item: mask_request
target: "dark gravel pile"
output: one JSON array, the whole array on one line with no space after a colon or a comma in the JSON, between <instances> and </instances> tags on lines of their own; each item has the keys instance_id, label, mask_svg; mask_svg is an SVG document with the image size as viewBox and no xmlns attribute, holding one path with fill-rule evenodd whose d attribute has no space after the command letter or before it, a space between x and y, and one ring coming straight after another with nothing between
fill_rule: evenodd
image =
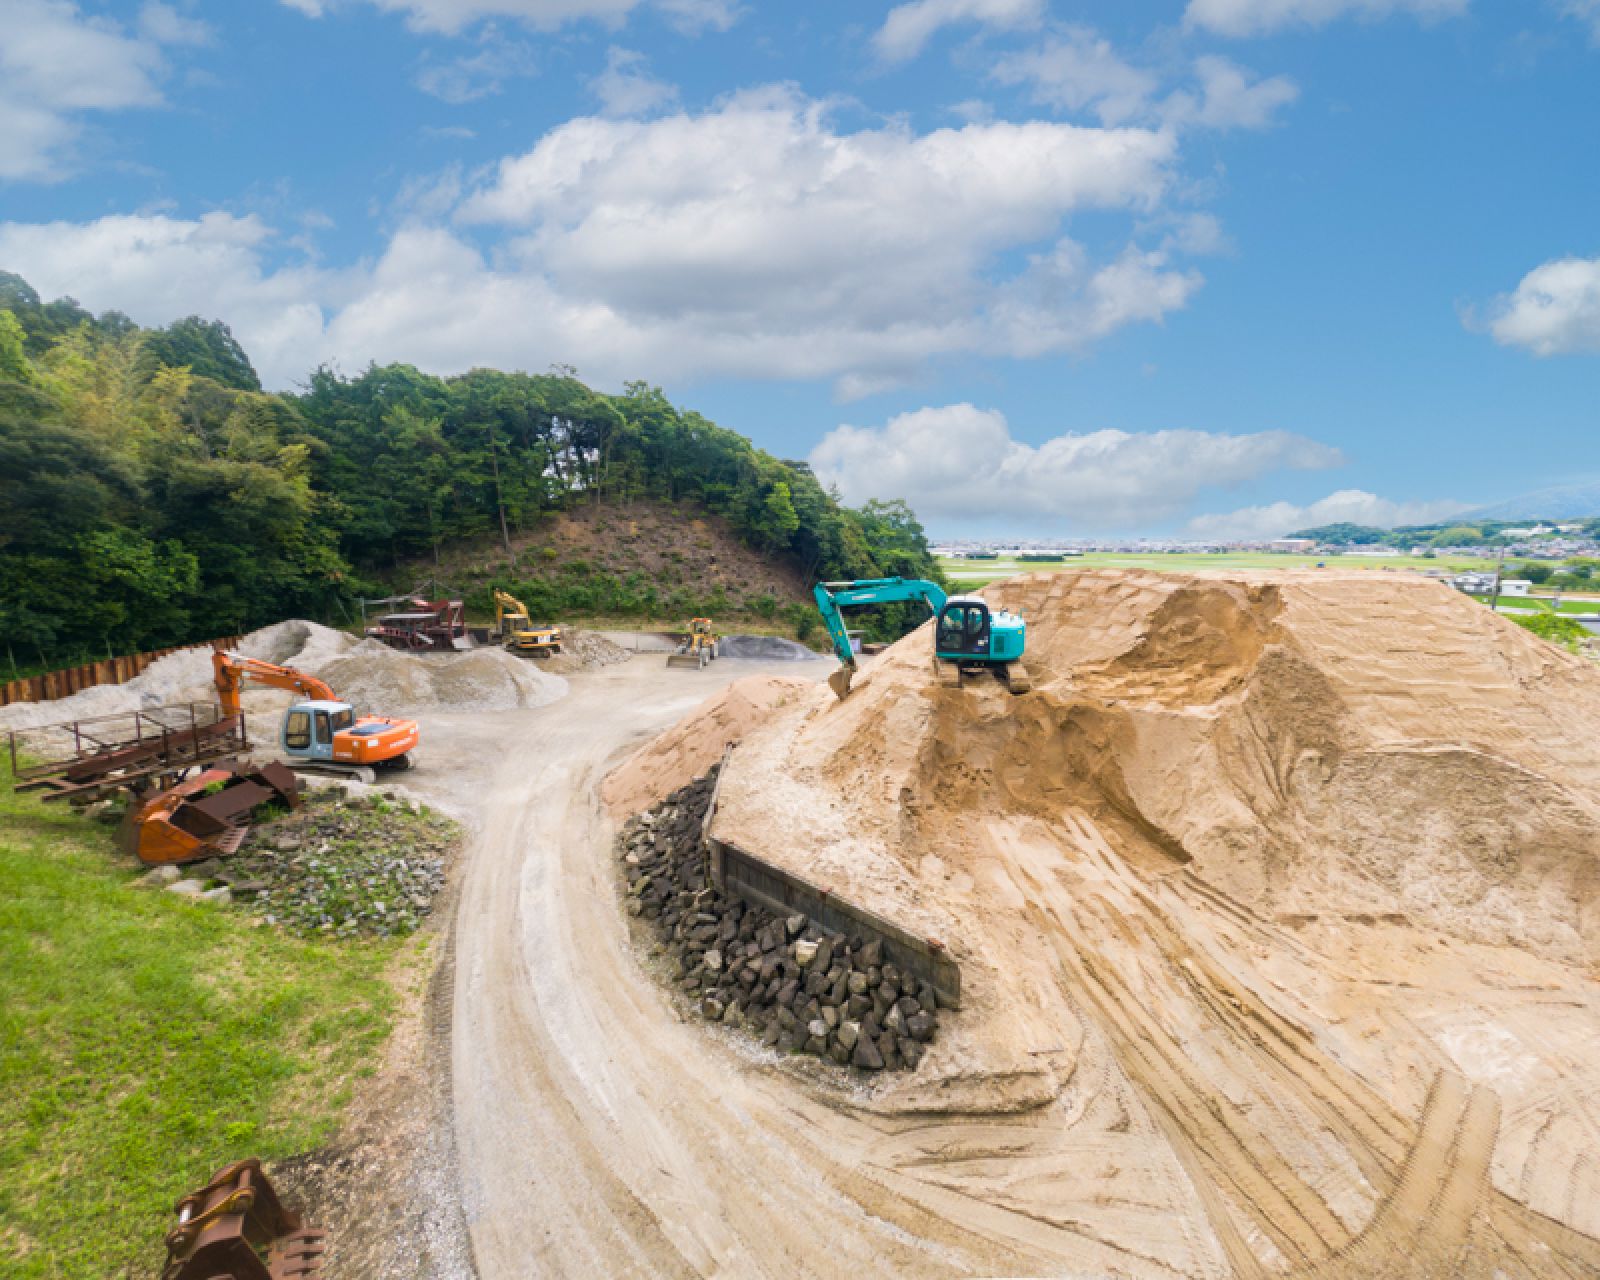
<instances>
[{"instance_id":1,"label":"dark gravel pile","mask_svg":"<svg viewBox=\"0 0 1600 1280\"><path fill-rule=\"evenodd\" d=\"M269 922L298 932L351 936L402 936L413 931L431 911L436 896L445 886L447 864L460 841L459 827L445 816L376 791L359 799L347 799L339 788L311 790L298 810L274 822L255 826L240 851L226 860L220 879L231 888L235 901Z\"/></svg>"},{"instance_id":2,"label":"dark gravel pile","mask_svg":"<svg viewBox=\"0 0 1600 1280\"><path fill-rule=\"evenodd\" d=\"M628 887L629 913L650 923L666 956L668 978L706 1019L750 1031L779 1052L804 1052L868 1071L915 1069L937 1031L938 1001L932 987L895 967L882 942L823 929L804 915L783 917L722 895L710 884L702 828L714 783L715 771L670 795L661 805L628 821L617 845Z\"/></svg>"}]
</instances>

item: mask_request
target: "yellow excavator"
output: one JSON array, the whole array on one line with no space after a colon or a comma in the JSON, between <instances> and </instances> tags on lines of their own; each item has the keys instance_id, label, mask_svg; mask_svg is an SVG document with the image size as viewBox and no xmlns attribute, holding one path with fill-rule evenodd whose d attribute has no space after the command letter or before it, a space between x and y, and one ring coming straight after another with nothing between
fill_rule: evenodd
<instances>
[{"instance_id":1,"label":"yellow excavator","mask_svg":"<svg viewBox=\"0 0 1600 1280\"><path fill-rule=\"evenodd\" d=\"M540 658L562 653L563 636L560 628L552 625L534 626L527 609L521 601L503 590L495 589L494 594L496 609L495 637L509 650L527 656Z\"/></svg>"},{"instance_id":2,"label":"yellow excavator","mask_svg":"<svg viewBox=\"0 0 1600 1280\"><path fill-rule=\"evenodd\" d=\"M667 667L702 668L719 655L719 639L709 618L699 617L691 620L688 632L678 646L667 658Z\"/></svg>"}]
</instances>

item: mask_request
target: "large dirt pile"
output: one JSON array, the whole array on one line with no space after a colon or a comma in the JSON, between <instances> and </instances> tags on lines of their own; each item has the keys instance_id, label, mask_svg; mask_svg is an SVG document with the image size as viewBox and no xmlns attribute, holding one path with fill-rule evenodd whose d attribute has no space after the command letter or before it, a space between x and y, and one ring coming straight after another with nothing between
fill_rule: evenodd
<instances>
[{"instance_id":1,"label":"large dirt pile","mask_svg":"<svg viewBox=\"0 0 1600 1280\"><path fill-rule=\"evenodd\" d=\"M241 640L237 650L247 656L294 668L325 679L339 695L367 713L404 714L437 710L503 710L546 705L566 693L566 681L497 648L443 655L408 655L306 620L289 620L255 631ZM0 707L0 730L27 729L98 716L150 710L183 702L209 703L216 699L210 648L180 650L157 661L132 680L119 685L97 686L65 699ZM242 701L247 715L273 714L292 699L288 693L246 686ZM42 739L34 749L50 749Z\"/></svg>"},{"instance_id":2,"label":"large dirt pile","mask_svg":"<svg viewBox=\"0 0 1600 1280\"><path fill-rule=\"evenodd\" d=\"M640 812L664 800L669 794L703 776L720 761L728 744L738 741L782 706L789 704L812 687L810 682L789 677L749 676L735 681L691 712L677 724L639 750L605 779L601 796L614 815L624 818Z\"/></svg>"},{"instance_id":3,"label":"large dirt pile","mask_svg":"<svg viewBox=\"0 0 1600 1280\"><path fill-rule=\"evenodd\" d=\"M965 1007L909 1083L882 1083L878 1105L910 1111L1056 1109L1086 1158L1111 1166L1092 1206L1057 1204L1061 1191L1008 1182L1003 1197L1037 1214L1082 1214L1135 1272L1159 1271L1106 1205L1150 1205L1192 1179L1171 1212L1192 1217L1238 1273L1288 1264L1326 1274L1412 1274L1418 1257L1440 1274L1524 1274L1534 1254L1547 1274L1600 1274L1600 1251L1539 1215L1600 1234L1600 1173L1584 1154L1598 1126L1600 970L1600 672L1441 585L1410 577L1335 572L1214 576L1103 571L1018 578L983 592L989 601L1025 615L1035 692L1015 698L987 677L952 690L936 682L926 626L875 660L844 703L813 687L748 731L724 775L715 834L949 947L962 966ZM968 1167L990 1199L1000 1174Z\"/></svg>"}]
</instances>

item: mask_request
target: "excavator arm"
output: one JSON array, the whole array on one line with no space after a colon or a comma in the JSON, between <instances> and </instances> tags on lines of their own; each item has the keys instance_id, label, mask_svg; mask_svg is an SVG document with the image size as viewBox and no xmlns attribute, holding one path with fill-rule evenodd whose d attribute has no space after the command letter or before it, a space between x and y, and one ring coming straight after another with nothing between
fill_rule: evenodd
<instances>
[{"instance_id":1,"label":"excavator arm","mask_svg":"<svg viewBox=\"0 0 1600 1280\"><path fill-rule=\"evenodd\" d=\"M946 603L947 595L941 587L930 581L895 577L882 579L818 583L814 589L814 597L842 667L829 678L830 685L841 699L847 694L857 665L841 612L844 608L921 599L936 616Z\"/></svg>"},{"instance_id":2,"label":"excavator arm","mask_svg":"<svg viewBox=\"0 0 1600 1280\"><path fill-rule=\"evenodd\" d=\"M525 605L515 597L500 589L495 589L494 596L496 607L496 627L504 634L506 618L520 619L526 626L531 626L530 616Z\"/></svg>"},{"instance_id":3,"label":"excavator arm","mask_svg":"<svg viewBox=\"0 0 1600 1280\"><path fill-rule=\"evenodd\" d=\"M294 669L218 650L213 655L214 679L224 714L231 716L241 713L240 690L246 680L269 687L291 690L313 700L337 700L333 690L321 680Z\"/></svg>"}]
</instances>

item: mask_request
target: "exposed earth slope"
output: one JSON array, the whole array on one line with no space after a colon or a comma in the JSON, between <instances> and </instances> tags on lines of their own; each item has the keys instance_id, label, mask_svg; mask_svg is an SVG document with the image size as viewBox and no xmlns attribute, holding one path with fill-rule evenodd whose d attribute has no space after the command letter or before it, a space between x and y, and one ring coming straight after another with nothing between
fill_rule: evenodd
<instances>
[{"instance_id":1,"label":"exposed earth slope","mask_svg":"<svg viewBox=\"0 0 1600 1280\"><path fill-rule=\"evenodd\" d=\"M963 965L965 1005L914 1077L877 1082L869 1110L920 1122L871 1157L902 1178L957 1194L999 1232L1087 1268L1130 1274L1600 1275L1600 1171L1590 1153L1599 1134L1600 774L1592 727L1600 716L1600 672L1437 584L1364 574L1184 576L1114 571L1015 579L984 594L1027 618L1036 692L1016 699L988 678L951 690L935 682L925 628L886 652L843 704L816 688L746 737L724 775L715 833L949 946Z\"/></svg>"}]
</instances>

